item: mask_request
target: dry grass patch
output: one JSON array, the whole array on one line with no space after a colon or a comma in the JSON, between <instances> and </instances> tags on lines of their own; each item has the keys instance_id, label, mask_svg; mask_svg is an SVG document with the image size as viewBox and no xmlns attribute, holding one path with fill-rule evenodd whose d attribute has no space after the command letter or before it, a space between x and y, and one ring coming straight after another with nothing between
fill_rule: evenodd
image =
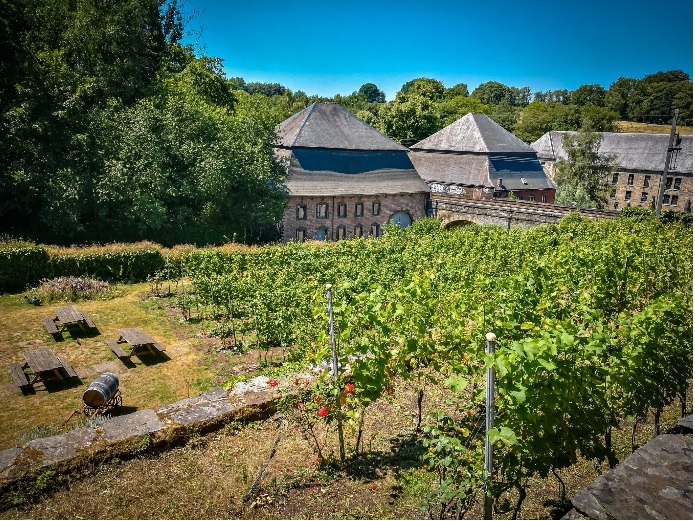
<instances>
[{"instance_id":1,"label":"dry grass patch","mask_svg":"<svg viewBox=\"0 0 695 521\"><path fill-rule=\"evenodd\" d=\"M631 133L642 133L665 134L670 134L671 125L662 125L624 121L619 121L617 124L620 132ZM677 131L682 135L693 135L693 127L679 125Z\"/></svg>"}]
</instances>

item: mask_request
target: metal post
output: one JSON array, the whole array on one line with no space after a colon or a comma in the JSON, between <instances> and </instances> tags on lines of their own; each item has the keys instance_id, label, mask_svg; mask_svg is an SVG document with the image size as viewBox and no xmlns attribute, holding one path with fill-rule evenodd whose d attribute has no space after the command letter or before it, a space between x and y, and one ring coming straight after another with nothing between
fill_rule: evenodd
<instances>
[{"instance_id":1,"label":"metal post","mask_svg":"<svg viewBox=\"0 0 695 521\"><path fill-rule=\"evenodd\" d=\"M340 399L340 389L338 389L338 362L335 338L335 331L332 305L331 284L325 284L328 305L329 321L329 332L331 340L333 373L334 383L337 391L336 398L336 404L339 444L341 462L345 460L344 440Z\"/></svg>"},{"instance_id":2,"label":"metal post","mask_svg":"<svg viewBox=\"0 0 695 521\"><path fill-rule=\"evenodd\" d=\"M671 156L674 147L678 114L680 110L675 109L673 117L671 130L669 140L666 156L665 165L663 175L660 181L659 189L656 202L655 215L657 219L661 217L660 216L663 200L665 189L666 179L670 168Z\"/></svg>"},{"instance_id":3,"label":"metal post","mask_svg":"<svg viewBox=\"0 0 695 521\"><path fill-rule=\"evenodd\" d=\"M493 500L490 489L490 482L492 478L493 466L493 450L489 438L489 431L493 427L494 417L494 395L495 375L493 367L488 367L486 377L486 429L484 453L486 474L484 514L484 519L492 519L492 510ZM486 335L486 354L490 355L494 353L495 347L496 335L489 331Z\"/></svg>"}]
</instances>

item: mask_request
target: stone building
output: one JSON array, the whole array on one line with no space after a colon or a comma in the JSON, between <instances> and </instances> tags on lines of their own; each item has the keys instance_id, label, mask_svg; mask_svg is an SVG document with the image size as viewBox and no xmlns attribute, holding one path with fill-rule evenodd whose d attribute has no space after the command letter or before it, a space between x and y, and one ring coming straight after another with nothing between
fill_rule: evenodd
<instances>
[{"instance_id":1,"label":"stone building","mask_svg":"<svg viewBox=\"0 0 695 521\"><path fill-rule=\"evenodd\" d=\"M660 181L663 176L669 139L669 135L661 134L621 133L607 133L602 133L602 140L599 149L601 155L613 158L615 169L606 181L610 191L607 208L617 210L630 206L655 207ZM692 136L681 136L672 155L668 174L665 181L665 187L662 210L692 212L693 182L693 155ZM554 177L557 162L567 157L563 144L564 136L570 132L552 131L545 134L530 146L536 151L545 171L550 177Z\"/></svg>"},{"instance_id":2,"label":"stone building","mask_svg":"<svg viewBox=\"0 0 695 521\"><path fill-rule=\"evenodd\" d=\"M312 239L319 240L336 240L356 236L379 236L389 220L405 226L425 215L428 187L417 174L409 158L407 149L374 129L339 105L332 103L314 103L278 125L276 151L279 156L286 158L288 167L286 186L288 199L283 218L283 241Z\"/></svg>"},{"instance_id":3,"label":"stone building","mask_svg":"<svg viewBox=\"0 0 695 521\"><path fill-rule=\"evenodd\" d=\"M410 156L418 173L430 186L432 201L436 200L437 194L453 194L465 199L478 200L513 197L518 200L554 204L556 186L545 173L537 157L535 150L482 113L469 113L445 128L412 146Z\"/></svg>"}]
</instances>

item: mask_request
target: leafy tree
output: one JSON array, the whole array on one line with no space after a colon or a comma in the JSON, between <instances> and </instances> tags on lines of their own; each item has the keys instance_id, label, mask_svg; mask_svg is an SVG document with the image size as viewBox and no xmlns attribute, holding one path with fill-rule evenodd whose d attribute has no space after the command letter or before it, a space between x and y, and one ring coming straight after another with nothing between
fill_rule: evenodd
<instances>
[{"instance_id":1,"label":"leafy tree","mask_svg":"<svg viewBox=\"0 0 695 521\"><path fill-rule=\"evenodd\" d=\"M570 91L566 89L559 89L557 90L550 90L543 92L538 92L534 93L534 97L533 101L545 102L547 103L558 102L564 104L570 104Z\"/></svg>"},{"instance_id":2,"label":"leafy tree","mask_svg":"<svg viewBox=\"0 0 695 521\"><path fill-rule=\"evenodd\" d=\"M459 83L451 87L446 89L444 95L445 99L450 99L458 97L469 97L469 92L467 84L463 83Z\"/></svg>"},{"instance_id":3,"label":"leafy tree","mask_svg":"<svg viewBox=\"0 0 695 521\"><path fill-rule=\"evenodd\" d=\"M475 112L491 114L495 111L493 106L483 104L479 99L466 96L458 96L442 101L437 105L442 121L442 128L448 125L469 113Z\"/></svg>"},{"instance_id":4,"label":"leafy tree","mask_svg":"<svg viewBox=\"0 0 695 521\"><path fill-rule=\"evenodd\" d=\"M559 204L567 204L587 208L601 208L607 200L607 193L606 180L610 172L615 169L613 157L607 157L598 153L602 138L601 134L585 129L578 132L565 134L563 140L563 145L568 159L559 161L554 179L559 188L556 200Z\"/></svg>"},{"instance_id":5,"label":"leafy tree","mask_svg":"<svg viewBox=\"0 0 695 521\"><path fill-rule=\"evenodd\" d=\"M639 81L633 78L620 77L620 78L611 84L606 94L605 101L605 106L619 114L621 118L627 118L628 114L628 101L638 82Z\"/></svg>"},{"instance_id":6,"label":"leafy tree","mask_svg":"<svg viewBox=\"0 0 695 521\"><path fill-rule=\"evenodd\" d=\"M511 88L499 82L493 81L488 81L478 86L471 94L471 96L476 98L485 104L496 105L505 100L511 103L512 101L512 92Z\"/></svg>"},{"instance_id":7,"label":"leafy tree","mask_svg":"<svg viewBox=\"0 0 695 521\"><path fill-rule=\"evenodd\" d=\"M442 100L446 89L440 80L425 78L418 78L405 83L397 94L396 99L397 101L400 95L401 101L411 95L420 95L432 100Z\"/></svg>"},{"instance_id":8,"label":"leafy tree","mask_svg":"<svg viewBox=\"0 0 695 521\"><path fill-rule=\"evenodd\" d=\"M601 86L597 84L593 84L589 85L582 85L572 92L570 97L571 103L578 106L582 106L590 104L599 107L603 107L605 102L606 90Z\"/></svg>"},{"instance_id":9,"label":"leafy tree","mask_svg":"<svg viewBox=\"0 0 695 521\"><path fill-rule=\"evenodd\" d=\"M565 118L568 112L567 106L557 102L545 103L538 101L534 101L522 110L514 127L514 132L519 138L528 143L532 142L551 130L562 130L565 123Z\"/></svg>"},{"instance_id":10,"label":"leafy tree","mask_svg":"<svg viewBox=\"0 0 695 521\"><path fill-rule=\"evenodd\" d=\"M258 93L270 97L284 94L288 89L284 86L278 83L269 83L255 82L246 83L244 90L250 94L254 94Z\"/></svg>"},{"instance_id":11,"label":"leafy tree","mask_svg":"<svg viewBox=\"0 0 695 521\"><path fill-rule=\"evenodd\" d=\"M379 89L374 83L367 83L362 85L358 91L358 93L364 96L368 102L373 103L385 103L385 96L384 92Z\"/></svg>"}]
</instances>

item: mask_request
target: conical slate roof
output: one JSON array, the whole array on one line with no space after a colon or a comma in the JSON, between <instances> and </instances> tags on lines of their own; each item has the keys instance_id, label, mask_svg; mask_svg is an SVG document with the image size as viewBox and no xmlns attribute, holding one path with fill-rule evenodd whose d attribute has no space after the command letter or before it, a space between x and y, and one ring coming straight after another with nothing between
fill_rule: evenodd
<instances>
[{"instance_id":1,"label":"conical slate roof","mask_svg":"<svg viewBox=\"0 0 695 521\"><path fill-rule=\"evenodd\" d=\"M518 138L493 121L487 116L481 113L469 113L438 132L412 146L410 150L422 150L467 153L534 153L533 149Z\"/></svg>"},{"instance_id":2,"label":"conical slate roof","mask_svg":"<svg viewBox=\"0 0 695 521\"><path fill-rule=\"evenodd\" d=\"M279 138L279 146L287 148L316 148L369 151L406 151L406 148L379 132L338 104L316 102L279 124L276 128Z\"/></svg>"}]
</instances>

